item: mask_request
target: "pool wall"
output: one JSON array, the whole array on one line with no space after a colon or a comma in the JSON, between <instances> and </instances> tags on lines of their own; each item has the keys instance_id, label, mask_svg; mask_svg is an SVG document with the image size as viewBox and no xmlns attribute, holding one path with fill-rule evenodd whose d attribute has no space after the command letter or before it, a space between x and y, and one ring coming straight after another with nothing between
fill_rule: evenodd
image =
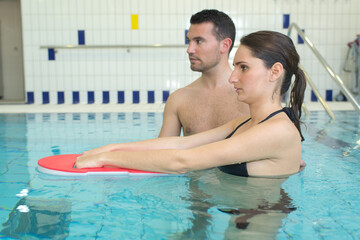
<instances>
[{"instance_id":1,"label":"pool wall","mask_svg":"<svg viewBox=\"0 0 360 240\"><path fill-rule=\"evenodd\" d=\"M235 23L237 31L235 44L239 43L241 36L257 30L273 30L286 33L290 23L295 22L302 28L335 71L342 76L347 84L352 75L341 71L348 48L347 43L354 40L360 28L360 2L356 0L307 0L299 1L277 0L263 1L259 0L249 1L229 0L217 1L209 0L199 1L135 0L131 1L95 0L60 1L56 0L21 0L21 10L24 53L25 87L27 103L44 104L101 104L114 103L118 104L129 103L163 103L172 91L188 84L200 75L190 70L186 49L185 35L190 26L189 21L191 15L205 8L215 8L228 13ZM310 50L293 31L292 38L301 56L303 65L326 100L332 101L334 96L339 92L338 88L315 58ZM157 48L122 48L118 47L102 48L93 46L145 45L153 44L184 45L183 47ZM80 49L55 49L53 46L76 45L87 47ZM316 101L309 88L304 101ZM231 63L236 49L230 55Z\"/></svg>"}]
</instances>

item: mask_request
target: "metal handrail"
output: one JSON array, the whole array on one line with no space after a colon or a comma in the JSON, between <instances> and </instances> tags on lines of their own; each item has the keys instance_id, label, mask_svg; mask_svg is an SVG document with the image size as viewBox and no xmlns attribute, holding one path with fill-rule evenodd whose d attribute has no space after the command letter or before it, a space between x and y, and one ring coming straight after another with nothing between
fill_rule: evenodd
<instances>
[{"instance_id":1,"label":"metal handrail","mask_svg":"<svg viewBox=\"0 0 360 240\"><path fill-rule=\"evenodd\" d=\"M326 61L315 47L313 43L311 41L297 24L293 23L289 26L288 35L290 37L292 29L295 28L297 32L310 48L318 59L325 69L330 75L331 77L337 84L340 88L342 92L348 99L352 104L357 111L360 112L360 105L359 105L354 97L346 87L343 82L341 78L337 75Z\"/></svg>"},{"instance_id":2,"label":"metal handrail","mask_svg":"<svg viewBox=\"0 0 360 240\"><path fill-rule=\"evenodd\" d=\"M304 69L302 65L300 63L299 65L300 69L302 69L305 75L307 82L313 90L314 93L319 100L321 104L322 104L324 108L327 112L330 117L334 120L336 119L334 114L320 94L318 90L308 74Z\"/></svg>"},{"instance_id":3,"label":"metal handrail","mask_svg":"<svg viewBox=\"0 0 360 240\"><path fill-rule=\"evenodd\" d=\"M157 44L154 44L150 45L50 45L40 46L40 49L82 49L101 48L123 48L127 49L134 48L184 48L189 46L187 45L175 45Z\"/></svg>"},{"instance_id":4,"label":"metal handrail","mask_svg":"<svg viewBox=\"0 0 360 240\"><path fill-rule=\"evenodd\" d=\"M175 44L171 45L165 44L161 44L141 45L74 45L68 44L70 45L48 45L40 46L40 49L86 49L105 48L123 48L127 49L134 48L186 48L190 45L184 44ZM239 45L234 45L233 48L235 48L239 47Z\"/></svg>"}]
</instances>

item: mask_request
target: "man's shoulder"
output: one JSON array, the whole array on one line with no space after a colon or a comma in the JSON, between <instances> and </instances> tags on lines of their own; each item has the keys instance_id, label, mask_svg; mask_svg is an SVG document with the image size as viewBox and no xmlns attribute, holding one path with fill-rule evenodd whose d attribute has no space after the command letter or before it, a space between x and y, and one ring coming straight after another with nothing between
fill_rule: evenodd
<instances>
[{"instance_id":1,"label":"man's shoulder","mask_svg":"<svg viewBox=\"0 0 360 240\"><path fill-rule=\"evenodd\" d=\"M195 81L191 83L190 84L178 89L169 95L174 98L181 97L181 98L186 97L190 97L191 95L195 95L199 90L200 92L199 84L195 83L197 82Z\"/></svg>"},{"instance_id":2,"label":"man's shoulder","mask_svg":"<svg viewBox=\"0 0 360 240\"><path fill-rule=\"evenodd\" d=\"M180 107L188 106L188 105L193 103L197 98L199 95L199 89L191 83L191 84L188 85L184 87L178 89L171 93L168 99L167 100L166 105L168 108L177 109Z\"/></svg>"}]
</instances>

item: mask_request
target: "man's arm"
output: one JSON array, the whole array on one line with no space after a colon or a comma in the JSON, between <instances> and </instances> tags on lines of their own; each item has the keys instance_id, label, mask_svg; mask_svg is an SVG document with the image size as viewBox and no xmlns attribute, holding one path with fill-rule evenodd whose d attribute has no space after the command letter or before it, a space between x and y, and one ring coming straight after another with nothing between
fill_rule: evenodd
<instances>
[{"instance_id":1,"label":"man's arm","mask_svg":"<svg viewBox=\"0 0 360 240\"><path fill-rule=\"evenodd\" d=\"M158 137L159 137L180 136L181 130L181 125L180 121L178 117L177 108L178 103L174 94L171 94L168 99L165 105L164 113L163 118L163 122L161 130Z\"/></svg>"}]
</instances>

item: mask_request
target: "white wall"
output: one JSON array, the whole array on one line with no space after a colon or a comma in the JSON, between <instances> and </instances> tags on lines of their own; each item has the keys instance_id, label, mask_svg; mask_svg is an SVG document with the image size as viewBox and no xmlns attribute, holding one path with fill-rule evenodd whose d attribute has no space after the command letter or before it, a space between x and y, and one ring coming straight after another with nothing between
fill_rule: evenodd
<instances>
[{"instance_id":1,"label":"white wall","mask_svg":"<svg viewBox=\"0 0 360 240\"><path fill-rule=\"evenodd\" d=\"M64 103L73 104L72 91L80 91L80 103L88 103L87 91L94 91L96 103L103 103L102 91L110 91L110 103L118 103L117 91L125 91L125 103L133 103L132 91L140 91L140 102L146 103L148 91L155 91L155 102L162 102L162 91L172 91L189 83L200 75L190 70L185 48L159 49L131 49L129 53L123 48L99 49L58 49L54 60L48 60L48 51L39 46L78 44L78 30L85 30L85 45L157 44L155 43L180 45L185 43L185 30L189 28L190 15L206 8L214 8L228 13L234 21L237 28L236 45L242 35L258 30L273 30L287 33L287 29L283 29L283 14L290 14L290 22L295 22L303 29L336 72L348 79L349 75L343 75L341 69L347 50L347 42L354 40L356 33L360 33L360 0L255 0L251 1L239 0L186 0L180 1L168 0L21 0L22 13L26 93L34 93L34 103L44 103L43 92L49 92L49 103L58 104L58 92L64 92ZM324 97L326 90L333 90L336 96L338 89L306 46L296 44L303 64ZM131 14L139 14L139 30L131 30ZM310 89L308 89L305 100L310 102ZM297 35L293 33L293 40L297 44Z\"/></svg>"}]
</instances>

